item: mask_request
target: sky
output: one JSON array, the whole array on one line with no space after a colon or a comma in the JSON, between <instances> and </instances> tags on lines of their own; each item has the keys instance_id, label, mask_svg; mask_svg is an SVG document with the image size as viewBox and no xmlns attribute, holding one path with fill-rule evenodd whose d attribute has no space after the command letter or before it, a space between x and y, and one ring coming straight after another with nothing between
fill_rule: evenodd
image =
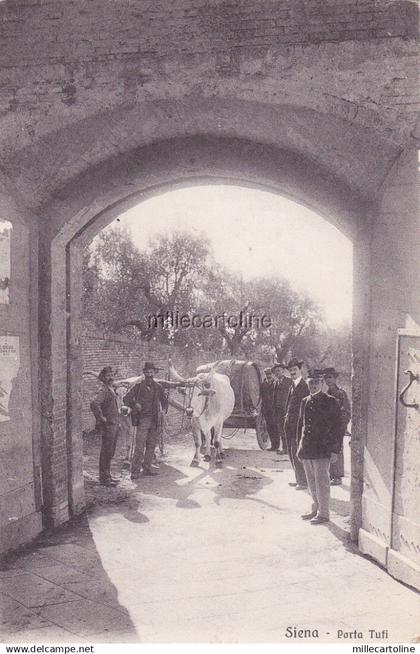
<instances>
[{"instance_id":1,"label":"sky","mask_svg":"<svg viewBox=\"0 0 420 654\"><path fill-rule=\"evenodd\" d=\"M143 249L151 237L163 231L178 230L187 230L197 234L204 233L210 240L215 259L227 268L242 274L244 279L262 276L279 276L287 278L296 289L305 291L320 304L324 312L326 322L332 327L351 322L352 296L352 243L339 230L317 214L302 206L277 194L234 186L211 185L193 187L166 192L143 202L118 217L119 224L127 227L139 249Z\"/></svg>"}]
</instances>

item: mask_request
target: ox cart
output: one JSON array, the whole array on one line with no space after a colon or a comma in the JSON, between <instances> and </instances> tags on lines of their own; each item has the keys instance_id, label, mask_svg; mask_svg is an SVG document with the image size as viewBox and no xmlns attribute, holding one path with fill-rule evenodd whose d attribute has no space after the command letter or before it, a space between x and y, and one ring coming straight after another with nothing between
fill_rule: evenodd
<instances>
[{"instance_id":1,"label":"ox cart","mask_svg":"<svg viewBox=\"0 0 420 654\"><path fill-rule=\"evenodd\" d=\"M241 429L255 429L257 442L261 449L266 449L269 443L269 438L264 418L262 414L261 373L255 362L231 359L206 364L197 368L197 373L209 371L214 366L217 373L228 375L235 397L235 403L232 415L224 422L224 428Z\"/></svg>"}]
</instances>

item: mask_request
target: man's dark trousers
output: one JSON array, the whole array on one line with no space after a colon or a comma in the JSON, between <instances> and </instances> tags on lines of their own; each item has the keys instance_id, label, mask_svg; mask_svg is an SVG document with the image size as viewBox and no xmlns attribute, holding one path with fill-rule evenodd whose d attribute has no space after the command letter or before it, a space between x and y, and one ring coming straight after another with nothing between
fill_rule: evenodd
<instances>
[{"instance_id":1,"label":"man's dark trousers","mask_svg":"<svg viewBox=\"0 0 420 654\"><path fill-rule=\"evenodd\" d=\"M279 420L278 426L279 432L279 444L281 441L281 449L285 451L286 452L288 452L288 449L286 436L283 425L284 423L284 416L282 416Z\"/></svg>"},{"instance_id":2,"label":"man's dark trousers","mask_svg":"<svg viewBox=\"0 0 420 654\"><path fill-rule=\"evenodd\" d=\"M305 470L301 460L297 456L297 452L298 446L297 437L286 433L286 438L288 454L293 468L295 473L296 483L300 486L307 486L307 482Z\"/></svg>"},{"instance_id":3,"label":"man's dark trousers","mask_svg":"<svg viewBox=\"0 0 420 654\"><path fill-rule=\"evenodd\" d=\"M309 394L309 390L307 385L302 378L296 386L291 386L288 395L284 428L286 435L288 454L295 473L296 483L300 486L307 486L306 474L302 463L297 456L298 440L297 427L301 403L303 398Z\"/></svg>"},{"instance_id":4,"label":"man's dark trousers","mask_svg":"<svg viewBox=\"0 0 420 654\"><path fill-rule=\"evenodd\" d=\"M158 440L158 428L154 419L150 416L141 416L136 430L136 441L134 453L131 465L131 470L132 474L138 474L142 466L144 471L150 471L151 466Z\"/></svg>"},{"instance_id":5,"label":"man's dark trousers","mask_svg":"<svg viewBox=\"0 0 420 654\"><path fill-rule=\"evenodd\" d=\"M115 453L118 433L118 424L106 423L101 426L100 431L102 440L99 461L99 475L100 481L108 481L111 477L111 471L110 471L112 459Z\"/></svg>"},{"instance_id":6,"label":"man's dark trousers","mask_svg":"<svg viewBox=\"0 0 420 654\"><path fill-rule=\"evenodd\" d=\"M267 431L269 435L272 448L278 450L280 446L280 436L279 425L275 420L274 416L270 419L266 419L266 423Z\"/></svg>"}]
</instances>

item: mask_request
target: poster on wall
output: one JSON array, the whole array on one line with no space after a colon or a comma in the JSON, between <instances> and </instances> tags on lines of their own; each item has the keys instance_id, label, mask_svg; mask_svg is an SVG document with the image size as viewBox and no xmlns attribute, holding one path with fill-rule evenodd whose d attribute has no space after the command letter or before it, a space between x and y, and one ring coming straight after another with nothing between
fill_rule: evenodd
<instances>
[{"instance_id":1,"label":"poster on wall","mask_svg":"<svg viewBox=\"0 0 420 654\"><path fill-rule=\"evenodd\" d=\"M9 304L9 292L11 269L11 242L12 224L8 221L0 220L0 304Z\"/></svg>"},{"instance_id":2,"label":"poster on wall","mask_svg":"<svg viewBox=\"0 0 420 654\"><path fill-rule=\"evenodd\" d=\"M0 336L0 423L5 422L10 420L9 407L10 396L13 388L13 382L17 375L20 363L19 340L19 336Z\"/></svg>"}]
</instances>

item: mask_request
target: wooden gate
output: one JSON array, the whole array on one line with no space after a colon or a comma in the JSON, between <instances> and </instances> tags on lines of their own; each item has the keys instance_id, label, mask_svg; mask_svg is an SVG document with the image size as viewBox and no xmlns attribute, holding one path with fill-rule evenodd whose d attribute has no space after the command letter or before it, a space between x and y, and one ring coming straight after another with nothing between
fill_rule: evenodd
<instances>
[{"instance_id":1,"label":"wooden gate","mask_svg":"<svg viewBox=\"0 0 420 654\"><path fill-rule=\"evenodd\" d=\"M396 403L395 412L396 418L394 448L394 473L392 495L392 505L389 549L387 556L387 568L393 576L415 587L420 589L420 331L398 330L397 345Z\"/></svg>"}]
</instances>

